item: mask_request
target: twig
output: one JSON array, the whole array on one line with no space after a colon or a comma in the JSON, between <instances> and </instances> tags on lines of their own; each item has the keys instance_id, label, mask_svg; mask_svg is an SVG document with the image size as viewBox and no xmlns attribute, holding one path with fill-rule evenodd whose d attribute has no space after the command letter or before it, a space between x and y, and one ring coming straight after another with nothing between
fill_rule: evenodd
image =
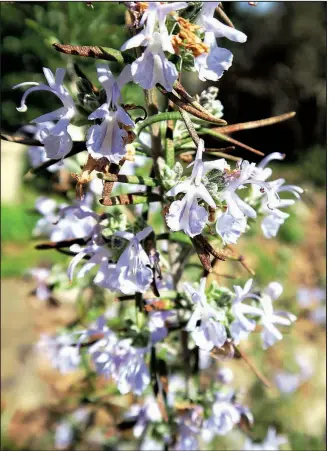
<instances>
[{"instance_id":1,"label":"twig","mask_svg":"<svg viewBox=\"0 0 330 451\"><path fill-rule=\"evenodd\" d=\"M259 155L263 156L266 155L262 152L249 146L245 145L245 144L230 137L225 134L219 133L220 132L215 132L214 129L210 129L202 128L203 129L199 129L199 133L209 135L222 140L227 141L252 152Z\"/></svg>"},{"instance_id":2,"label":"twig","mask_svg":"<svg viewBox=\"0 0 330 451\"><path fill-rule=\"evenodd\" d=\"M223 19L225 23L229 26L233 28L235 28L234 24L232 22L226 14L222 8L218 7L217 6L216 11L222 20Z\"/></svg>"},{"instance_id":3,"label":"twig","mask_svg":"<svg viewBox=\"0 0 330 451\"><path fill-rule=\"evenodd\" d=\"M200 139L189 116L187 112L185 110L178 106L178 108L184 121L190 135L192 139L196 146L197 148Z\"/></svg>"},{"instance_id":4,"label":"twig","mask_svg":"<svg viewBox=\"0 0 330 451\"><path fill-rule=\"evenodd\" d=\"M294 112L290 112L281 115L275 116L269 118L253 121L248 122L229 125L222 127L217 128L213 128L213 131L223 134L231 133L244 130L257 128L276 124L287 120L295 117L296 113Z\"/></svg>"},{"instance_id":5,"label":"twig","mask_svg":"<svg viewBox=\"0 0 330 451\"><path fill-rule=\"evenodd\" d=\"M258 370L254 364L245 353L234 344L233 345L236 353L238 357L241 357L255 374L258 378L267 388L271 388L271 384L267 378Z\"/></svg>"}]
</instances>

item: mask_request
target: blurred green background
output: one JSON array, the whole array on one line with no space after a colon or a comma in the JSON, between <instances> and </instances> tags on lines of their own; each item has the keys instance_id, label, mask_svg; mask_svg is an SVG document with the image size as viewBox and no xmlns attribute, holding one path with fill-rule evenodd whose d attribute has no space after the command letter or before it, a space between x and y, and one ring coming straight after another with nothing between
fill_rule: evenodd
<instances>
[{"instance_id":1,"label":"blurred green background","mask_svg":"<svg viewBox=\"0 0 330 451\"><path fill-rule=\"evenodd\" d=\"M326 144L326 2L259 2L256 8L244 2L224 2L225 11L237 28L249 35L245 45L223 40L220 44L234 52L233 67L216 83L200 83L195 73L183 74L183 84L191 94L199 93L209 85L219 86L219 98L224 106L224 116L229 124L259 119L291 111L298 112L294 119L274 126L236 133L235 138L266 153L279 151L288 155L284 162L275 166L274 175L305 188L304 199L290 210L291 216L281 229L277 240L269 241L259 235L243 238L238 247L247 257L256 271L258 283L264 284L276 279L284 283L286 308L299 315L296 294L298 286L325 287L325 214ZM20 114L16 110L22 95L22 90L11 90L12 86L23 81L43 81L42 67L66 67L68 71L67 83L75 79L73 63L77 61L88 77L96 82L95 61L61 54L52 49L51 43L91 45L119 48L128 36L124 23L124 5L119 2L94 2L92 7L86 2L13 2L1 4L2 75L1 92L2 131L11 134L37 116L57 107L56 98L37 94L29 98L27 114ZM32 286L21 278L27 268L39 264L41 259L46 262L65 261L65 257L48 251L41 256L34 249L35 242L30 237L38 215L31 213L36 196L47 189L47 177L34 184L18 180L14 197L6 197L6 191L12 191L11 168L20 160L19 170L22 176L28 168L25 148L16 154L12 143L6 149L14 155L4 162L2 141L2 166L3 192L1 221L2 231L2 321L5 326L2 332L2 345L4 353L1 379L5 402L14 401L22 408L14 394L23 383L17 373L23 368L30 368L19 358L22 346L32 344L36 337L33 333L33 321L24 300ZM250 405L255 416L254 437L262 440L270 423L289 437L292 450L323 450L325 429L325 330L306 318L304 311L291 336L265 355L261 350L255 353L258 365L270 376L276 367L282 367L291 359L298 345L317 357L314 377L303 388L288 396L269 394L252 378L246 378L244 368L236 383L250 389ZM127 103L143 103L143 95L139 88L131 84L125 88L124 97ZM235 154L257 162L260 158L236 148ZM207 147L216 147L220 144L209 139ZM11 436L9 449L16 449ZM243 281L247 277L244 272L238 275ZM112 63L113 72L121 70Z\"/></svg>"}]
</instances>

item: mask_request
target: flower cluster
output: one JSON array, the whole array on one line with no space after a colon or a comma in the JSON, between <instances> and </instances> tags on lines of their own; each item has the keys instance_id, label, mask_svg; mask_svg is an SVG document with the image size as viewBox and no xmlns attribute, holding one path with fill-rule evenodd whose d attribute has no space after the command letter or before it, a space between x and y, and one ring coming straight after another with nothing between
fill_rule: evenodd
<instances>
[{"instance_id":1,"label":"flower cluster","mask_svg":"<svg viewBox=\"0 0 330 451\"><path fill-rule=\"evenodd\" d=\"M221 348L227 340L232 340L236 345L242 340L247 339L249 334L256 329L257 323L262 326L261 336L263 343L263 348L267 348L284 337L274 325L289 326L297 319L293 314L282 311L274 311L272 303L282 294L283 288L278 282L271 282L264 291L258 293L252 290L253 279L248 280L243 288L239 286L234 286L234 293L227 290L214 290L214 285L208 297L205 291L206 278L201 280L198 291L186 282L184 286L186 294L193 303L193 312L186 327L187 331L191 332L191 337L199 348L210 352L214 348ZM249 299L254 301L248 305L245 301Z\"/></svg>"},{"instance_id":2,"label":"flower cluster","mask_svg":"<svg viewBox=\"0 0 330 451\"><path fill-rule=\"evenodd\" d=\"M224 244L234 244L247 228L247 222L249 218L253 219L257 218L257 211L264 216L261 226L265 237L270 238L276 236L280 226L289 215L279 209L294 204L294 199L281 200L279 196L280 192L290 192L298 199L303 191L300 187L292 185L285 185L283 179L266 182L271 174L271 170L265 167L271 159L284 159L282 154L274 153L263 159L258 166L245 160L238 163L236 168L232 170L225 159L208 162L203 162L204 141L200 139L192 171L191 176L178 183L167 192L167 196L174 198L182 193L186 193L182 199L173 201L166 217L167 223L171 230L176 231L182 230L192 237L201 234L206 224L215 226L215 230L221 238ZM251 191L245 199L239 196L237 192L247 187L247 184L251 186ZM215 225L209 220L210 210L216 210L216 220Z\"/></svg>"},{"instance_id":3,"label":"flower cluster","mask_svg":"<svg viewBox=\"0 0 330 451\"><path fill-rule=\"evenodd\" d=\"M195 18L194 23L184 18L185 10L188 6L188 2L170 2L166 5L162 2L131 2L130 9L139 15L138 27L143 27L142 31L136 34L121 47L122 52L139 46L146 47L141 56L131 64L131 72L133 80L145 89L150 89L159 83L168 91L172 91L173 85L178 77L178 71L176 65L171 61L175 61L174 54L178 59L177 67L198 71L199 80L218 80L232 64L233 56L231 52L226 49L217 46L216 38L225 37L235 42L245 42L247 38L245 34L222 23L213 17L219 2L203 2L203 6Z\"/></svg>"},{"instance_id":4,"label":"flower cluster","mask_svg":"<svg viewBox=\"0 0 330 451\"><path fill-rule=\"evenodd\" d=\"M253 333L260 333L262 348L267 349L283 338L282 328L290 326L297 319L294 314L274 308L283 292L282 284L274 281L261 290L252 278L230 289L208 280L215 261L230 257L228 251L259 217L265 238L273 238L290 214L281 210L292 205L304 191L298 186L287 184L283 178L271 180L272 170L267 166L271 161L284 159L283 153L275 152L256 163L238 159L235 168L228 163L231 156L221 151L222 158L206 147L200 136L210 134L225 141L238 143L228 135L242 124L230 125L221 133L223 106L217 98L219 88L209 87L194 99L184 88L179 77L183 70L196 72L201 81L217 81L232 64L233 56L229 50L218 46L217 38L226 38L239 43L246 42L246 35L217 19L226 17L217 2L176 2L125 2L131 37L121 48L121 52L97 47L90 48L89 56L102 57L111 61L118 55L117 66L122 65L116 78L106 63L96 63L96 70L99 88L80 76L75 101L64 86L65 69L43 69L48 85L40 83L21 83L14 88L33 84L23 95L19 111L26 111L26 100L30 93L41 91L54 94L63 104L61 108L32 120L34 124L21 129L38 141L28 150L34 174L46 166L52 173L69 171L78 184L78 199L69 204L61 204L45 196L37 198L35 208L41 216L33 232L34 237L46 237L50 240L37 248L54 248L70 256L64 276L45 268L35 268L29 272L38 284L35 293L41 308L49 308L55 292L56 307L62 309L60 291L68 291L69 284L79 292L74 320L66 321L60 333L44 330L37 345L55 369L64 374L80 369L86 380L98 374L97 383L86 384L79 402L92 404L101 399L98 383L105 385L107 397L113 388L123 395L131 393L138 396L123 417L123 429L130 427L142 450L194 450L230 433L236 426L253 426L253 415L241 402L242 392L230 388L234 372L218 364L217 360L244 356L239 345ZM78 409L78 415L70 414L67 421L58 421L55 432L56 449L74 447L78 417L87 428L89 413ZM311 375L307 364L298 360L299 373L290 374L283 372L275 375L275 381L282 391L288 380L294 389ZM124 103L124 87L133 81L146 91L147 106ZM278 449L285 440L271 428L263 444L256 444L247 439L243 449ZM166 111L150 115L157 106L150 90L155 87L165 96ZM81 142L73 139L72 127L81 116L84 125ZM196 276L195 250L205 271ZM146 118L136 118L129 110L145 110ZM130 187L113 195L114 183ZM221 252L212 247L211 239L226 248ZM66 158L85 151L84 160ZM293 195L295 199L280 198L283 192ZM86 46L79 54L79 46L76 53L86 57ZM83 197L81 187L90 181ZM131 449L121 442L117 449ZM65 198L71 199L70 183ZM218 128L210 130L211 124L217 124ZM92 171L99 173L92 181ZM51 181L58 175L51 174Z\"/></svg>"}]
</instances>

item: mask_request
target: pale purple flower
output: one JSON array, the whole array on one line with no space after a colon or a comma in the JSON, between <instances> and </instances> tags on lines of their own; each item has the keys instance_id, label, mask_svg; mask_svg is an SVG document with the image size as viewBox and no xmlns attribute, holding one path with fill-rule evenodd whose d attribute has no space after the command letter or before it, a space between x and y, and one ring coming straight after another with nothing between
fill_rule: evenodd
<instances>
[{"instance_id":1,"label":"pale purple flower","mask_svg":"<svg viewBox=\"0 0 330 451\"><path fill-rule=\"evenodd\" d=\"M216 37L225 37L236 42L245 42L247 38L245 34L233 28L223 24L213 17L215 10L218 5L218 2L203 2L203 7L197 18L196 22L205 34L203 43L209 46L208 52L206 52L195 58L195 68L198 72L200 80L204 81L209 80L216 81L223 75L224 71L229 69L232 64L233 56L229 50L217 46Z\"/></svg>"},{"instance_id":2,"label":"pale purple flower","mask_svg":"<svg viewBox=\"0 0 330 451\"><path fill-rule=\"evenodd\" d=\"M43 196L38 198L37 199L35 204L36 210L44 216L38 220L33 232L33 236L49 236L50 240L55 242L77 238L90 238L97 227L98 219L98 215L82 202L78 202L74 205L69 207L64 205L58 207L56 202L52 199Z\"/></svg>"},{"instance_id":3,"label":"pale purple flower","mask_svg":"<svg viewBox=\"0 0 330 451\"><path fill-rule=\"evenodd\" d=\"M327 310L326 305L323 305L318 307L309 314L309 318L311 319L318 324L322 325L326 325L327 319Z\"/></svg>"},{"instance_id":4,"label":"pale purple flower","mask_svg":"<svg viewBox=\"0 0 330 451\"><path fill-rule=\"evenodd\" d=\"M125 139L128 135L127 131L122 128L121 124L127 126L134 127L134 123L130 117L123 108L119 104L121 97L120 91L124 84L130 81L130 73L129 66L125 66L117 81L116 81L111 72L108 65L100 63L96 65L97 69L98 79L106 91L107 101L94 111L89 117L90 120L102 119L102 123L91 126L88 132L86 145L89 152L94 159L99 159L103 157L108 158L110 162L118 164L125 154L126 150L125 145Z\"/></svg>"},{"instance_id":5,"label":"pale purple flower","mask_svg":"<svg viewBox=\"0 0 330 451\"><path fill-rule=\"evenodd\" d=\"M173 311L153 311L149 313L149 319L148 326L150 334L151 342L154 344L164 339L168 334L168 329L166 325L166 321L176 313Z\"/></svg>"},{"instance_id":6,"label":"pale purple flower","mask_svg":"<svg viewBox=\"0 0 330 451\"><path fill-rule=\"evenodd\" d=\"M290 215L289 214L276 209L273 213L266 215L263 219L261 223L261 228L265 238L270 239L276 237L280 227Z\"/></svg>"},{"instance_id":7,"label":"pale purple flower","mask_svg":"<svg viewBox=\"0 0 330 451\"><path fill-rule=\"evenodd\" d=\"M213 359L210 354L210 353L201 349L199 349L199 368L202 370L209 368L211 366Z\"/></svg>"},{"instance_id":8,"label":"pale purple flower","mask_svg":"<svg viewBox=\"0 0 330 451\"><path fill-rule=\"evenodd\" d=\"M109 280L109 284L125 294L133 294L136 292L145 292L150 286L153 276L150 259L142 247L140 242L146 238L153 230L150 225L135 235L129 232L123 231L116 232L115 235L125 239L129 242L127 246L122 253Z\"/></svg>"},{"instance_id":9,"label":"pale purple flower","mask_svg":"<svg viewBox=\"0 0 330 451\"><path fill-rule=\"evenodd\" d=\"M167 224L172 231L177 231L182 230L192 237L201 233L208 219L208 213L206 209L198 204L198 200L200 199L207 203L212 208L216 208L215 202L203 183L202 179L206 173L213 169L224 170L227 164L224 159L205 163L201 160L204 149L204 141L200 138L195 161L188 166L194 165L191 176L168 191L165 195L174 197L180 193L186 193L182 199L172 202L168 213L166 219Z\"/></svg>"},{"instance_id":10,"label":"pale purple flower","mask_svg":"<svg viewBox=\"0 0 330 451\"><path fill-rule=\"evenodd\" d=\"M82 266L77 275L77 278L82 278L98 264L99 268L93 280L94 283L99 286L105 288L110 288L108 281L115 267L115 265L109 263L109 259L111 258L112 254L111 250L105 245L100 245L93 243L85 247L82 247L77 244L71 245L70 250L78 254L72 259L68 268L68 276L71 281L73 278L74 271L79 262L86 256L90 256L90 259Z\"/></svg>"},{"instance_id":11,"label":"pale purple flower","mask_svg":"<svg viewBox=\"0 0 330 451\"><path fill-rule=\"evenodd\" d=\"M215 435L223 436L228 434L240 420L241 416L240 412L236 405L233 402L233 390L226 393L217 392L216 399L212 407L212 412L210 417L203 422L202 436L204 441L209 442L213 439Z\"/></svg>"},{"instance_id":12,"label":"pale purple flower","mask_svg":"<svg viewBox=\"0 0 330 451\"><path fill-rule=\"evenodd\" d=\"M289 326L297 319L296 316L288 312L280 311L274 311L272 303L274 301L282 294L283 288L278 282L271 282L261 295L259 299L262 310L262 314L260 318L260 321L263 326L262 334L261 334L263 342L263 348L265 349L273 345L277 341L282 339L283 337L280 331L275 326L275 324Z\"/></svg>"},{"instance_id":13,"label":"pale purple flower","mask_svg":"<svg viewBox=\"0 0 330 451\"><path fill-rule=\"evenodd\" d=\"M305 191L303 189L295 185L285 185L285 180L282 178L276 180L268 182L268 187L270 188L271 200L270 200L268 195L267 203L265 199L263 201L262 208L263 212L267 212L272 213L272 210L289 206L295 203L295 199L280 199L279 193L284 192L288 192L294 195L296 199L300 199L300 195Z\"/></svg>"},{"instance_id":14,"label":"pale purple flower","mask_svg":"<svg viewBox=\"0 0 330 451\"><path fill-rule=\"evenodd\" d=\"M79 354L79 350L76 345L73 334L60 335L53 337L43 334L42 334L36 346L48 359L53 367L64 374L77 370L81 362L81 358Z\"/></svg>"},{"instance_id":15,"label":"pale purple flower","mask_svg":"<svg viewBox=\"0 0 330 451\"><path fill-rule=\"evenodd\" d=\"M133 428L133 433L136 438L140 438L144 432L148 424L148 423L162 421L162 416L157 403L153 396L149 395L145 397L143 404L136 404L132 405L125 415L126 420L129 418L137 420Z\"/></svg>"},{"instance_id":16,"label":"pale purple flower","mask_svg":"<svg viewBox=\"0 0 330 451\"><path fill-rule=\"evenodd\" d=\"M239 286L233 286L236 295L232 302L232 306L231 311L235 319L230 328L231 335L237 345L241 340L246 339L251 331L255 330L256 324L255 320L246 317L247 314L252 315L262 316L263 312L260 308L249 305L243 302L244 300L249 299L260 299L257 295L252 292L253 279L249 279L243 289Z\"/></svg>"},{"instance_id":17,"label":"pale purple flower","mask_svg":"<svg viewBox=\"0 0 330 451\"><path fill-rule=\"evenodd\" d=\"M318 304L326 298L326 292L324 289L318 288L298 287L297 294L297 299L299 306L303 308L307 308L315 304Z\"/></svg>"},{"instance_id":18,"label":"pale purple flower","mask_svg":"<svg viewBox=\"0 0 330 451\"><path fill-rule=\"evenodd\" d=\"M73 428L69 421L62 421L56 425L55 434L55 449L58 450L66 450L71 445L74 435L74 433Z\"/></svg>"},{"instance_id":19,"label":"pale purple flower","mask_svg":"<svg viewBox=\"0 0 330 451\"><path fill-rule=\"evenodd\" d=\"M186 327L187 331L191 332L191 335L197 346L206 351L210 351L215 347L221 348L227 339L226 329L223 323L225 317L223 312L212 307L207 301L205 291L206 278L202 278L198 292L188 283L184 283L184 290L194 304L194 310L190 318Z\"/></svg>"},{"instance_id":20,"label":"pale purple flower","mask_svg":"<svg viewBox=\"0 0 330 451\"><path fill-rule=\"evenodd\" d=\"M313 374L314 370L309 359L302 354L298 354L295 356L295 360L299 368L298 372L294 373L282 370L276 372L274 376L274 381L279 390L283 393L288 394L292 393L298 389L300 385L307 381Z\"/></svg>"},{"instance_id":21,"label":"pale purple flower","mask_svg":"<svg viewBox=\"0 0 330 451\"><path fill-rule=\"evenodd\" d=\"M12 88L14 89L29 85L34 85L34 87L29 88L24 94L21 101L21 105L17 110L24 113L27 109L25 102L28 95L33 92L40 91L47 91L57 96L63 104L63 107L35 119L31 122L41 125L39 134L41 143L43 144L48 158L62 160L70 151L72 147L72 139L67 129L76 112L74 102L68 91L64 87L63 83L66 70L62 68L56 69L55 77L49 68L42 68L49 86L41 83L31 82L20 83ZM57 121L56 125L50 125L48 121Z\"/></svg>"},{"instance_id":22,"label":"pale purple flower","mask_svg":"<svg viewBox=\"0 0 330 451\"><path fill-rule=\"evenodd\" d=\"M148 350L147 348L135 348L129 344L128 340L121 340L113 349L111 357L112 366L111 377L114 379L121 394L125 394L132 392L140 396L149 384L150 380L150 374L144 360L144 356Z\"/></svg>"},{"instance_id":23,"label":"pale purple flower","mask_svg":"<svg viewBox=\"0 0 330 451\"><path fill-rule=\"evenodd\" d=\"M221 383L226 384L230 384L233 380L233 372L230 368L226 367L222 367L224 368L220 368L217 373L217 378Z\"/></svg>"},{"instance_id":24,"label":"pale purple flower","mask_svg":"<svg viewBox=\"0 0 330 451\"><path fill-rule=\"evenodd\" d=\"M233 59L233 55L228 49L217 47L216 39L213 32L205 32L204 43L209 46L208 52L206 52L196 57L195 56L194 65L196 70L201 81L211 80L212 81L216 81L221 78L225 70L227 70L231 67Z\"/></svg>"},{"instance_id":25,"label":"pale purple flower","mask_svg":"<svg viewBox=\"0 0 330 451\"><path fill-rule=\"evenodd\" d=\"M242 218L244 215L252 218L256 218L257 214L255 210L245 201L243 201L235 191L242 189L248 184L253 184L258 185L267 192L267 196L271 192L266 182L255 179L255 169L256 171L255 163L250 163L245 160L238 164L238 168L233 174L226 177L227 184L221 194L221 198L227 203L227 213L235 218Z\"/></svg>"},{"instance_id":26,"label":"pale purple flower","mask_svg":"<svg viewBox=\"0 0 330 451\"><path fill-rule=\"evenodd\" d=\"M42 301L44 301L48 300L51 296L51 290L50 290L47 282L50 275L50 270L46 268L32 268L29 272L35 280L37 283L36 293L35 293L37 298Z\"/></svg>"},{"instance_id":27,"label":"pale purple flower","mask_svg":"<svg viewBox=\"0 0 330 451\"><path fill-rule=\"evenodd\" d=\"M233 244L237 243L238 238L245 232L247 225L247 220L245 216L239 217L234 217L226 212L220 214L217 219L216 224L216 230L222 239L224 244Z\"/></svg>"},{"instance_id":28,"label":"pale purple flower","mask_svg":"<svg viewBox=\"0 0 330 451\"><path fill-rule=\"evenodd\" d=\"M27 151L30 163L33 168L36 167L49 160L46 153L44 146L30 146ZM41 141L40 133L43 128L52 128L55 124L50 121L41 124L31 125L26 125L21 128L22 131L32 135L36 139ZM61 164L56 163L46 168L50 172L56 172L61 168Z\"/></svg>"},{"instance_id":29,"label":"pale purple flower","mask_svg":"<svg viewBox=\"0 0 330 451\"><path fill-rule=\"evenodd\" d=\"M131 69L133 80L145 89L150 89L159 83L168 91L172 91L173 85L177 78L178 74L174 64L166 59L165 52L174 53L170 35L168 33L166 26L166 15L174 11L187 7L187 2L173 2L166 4L159 2L149 2L148 7L144 13L140 22L140 26L144 26L143 30L138 34L129 39L121 48L122 51L141 46L147 47L142 55L135 61L131 64Z\"/></svg>"},{"instance_id":30,"label":"pale purple flower","mask_svg":"<svg viewBox=\"0 0 330 451\"><path fill-rule=\"evenodd\" d=\"M267 182L267 188L268 190L267 197L262 197L260 211L265 216L262 221L261 226L264 236L269 239L276 236L280 227L289 216L289 214L281 211L280 208L285 208L294 204L296 200L292 199L281 199L278 193L285 192L291 192L298 200L303 192L303 189L294 185L285 185L285 180L281 178L273 181ZM255 169L255 173L254 177L261 182L265 182L272 174L272 170L266 166L271 160L283 160L286 156L278 152L274 152L264 158ZM261 197L260 188L258 191L257 186L252 186L251 200L254 201Z\"/></svg>"},{"instance_id":31,"label":"pale purple flower","mask_svg":"<svg viewBox=\"0 0 330 451\"><path fill-rule=\"evenodd\" d=\"M201 26L204 31L207 32L213 33L215 37L225 37L235 42L243 43L247 41L247 36L243 33L234 28L228 26L222 23L218 20L213 17L215 12L215 10L218 6L219 2L215 1L209 1L203 2L203 6L196 21L197 24Z\"/></svg>"},{"instance_id":32,"label":"pale purple flower","mask_svg":"<svg viewBox=\"0 0 330 451\"><path fill-rule=\"evenodd\" d=\"M182 395L184 394L187 381L186 380L182 375L178 374L172 374L174 375L170 375L169 380L167 398L167 402L170 407L174 407L176 398L179 394Z\"/></svg>"},{"instance_id":33,"label":"pale purple flower","mask_svg":"<svg viewBox=\"0 0 330 451\"><path fill-rule=\"evenodd\" d=\"M269 426L266 438L263 443L254 443L248 438L245 443L242 451L278 451L280 446L288 443L286 436L277 435L275 428Z\"/></svg>"},{"instance_id":34,"label":"pale purple flower","mask_svg":"<svg viewBox=\"0 0 330 451\"><path fill-rule=\"evenodd\" d=\"M201 406L195 406L182 414L177 416L176 421L178 425L178 431L177 440L173 449L175 451L195 451L199 449L199 444L198 437L200 434L201 426L203 419L203 410Z\"/></svg>"},{"instance_id":35,"label":"pale purple flower","mask_svg":"<svg viewBox=\"0 0 330 451\"><path fill-rule=\"evenodd\" d=\"M162 36L159 32L155 32L151 37L143 54L135 61L131 65L132 74L134 82L140 85L144 89L150 89L158 83L162 85L168 92L172 91L173 85L179 75L174 64L168 60L164 54Z\"/></svg>"}]
</instances>

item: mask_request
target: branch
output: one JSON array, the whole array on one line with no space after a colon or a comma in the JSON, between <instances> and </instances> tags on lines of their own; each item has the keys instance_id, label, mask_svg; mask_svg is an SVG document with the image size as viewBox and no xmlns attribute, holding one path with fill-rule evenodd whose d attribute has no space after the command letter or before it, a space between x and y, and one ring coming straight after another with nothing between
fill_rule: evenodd
<instances>
[{"instance_id":1,"label":"branch","mask_svg":"<svg viewBox=\"0 0 330 451\"><path fill-rule=\"evenodd\" d=\"M151 187L155 187L159 186L159 182L155 179L150 177L136 176L134 176L119 174L118 175L109 173L108 174L98 173L97 176L102 179L106 181L124 183L142 185Z\"/></svg>"},{"instance_id":2,"label":"branch","mask_svg":"<svg viewBox=\"0 0 330 451\"><path fill-rule=\"evenodd\" d=\"M144 204L148 204L152 202L160 202L163 198L159 195L153 193L149 195L137 194L126 194L110 197L103 198L98 201L105 206L131 205Z\"/></svg>"},{"instance_id":3,"label":"branch","mask_svg":"<svg viewBox=\"0 0 330 451\"><path fill-rule=\"evenodd\" d=\"M137 126L136 134L139 135L142 130L146 127L155 123L163 121L174 120L181 120L182 118L180 112L176 111L171 111L173 112L166 112L160 113L156 115L151 116L146 119Z\"/></svg>"},{"instance_id":4,"label":"branch","mask_svg":"<svg viewBox=\"0 0 330 451\"><path fill-rule=\"evenodd\" d=\"M296 113L294 112L290 112L281 115L275 116L269 118L253 121L242 123L234 124L222 127L217 128L213 128L213 131L223 134L232 133L238 131L257 128L276 124L287 120L295 117Z\"/></svg>"},{"instance_id":5,"label":"branch","mask_svg":"<svg viewBox=\"0 0 330 451\"><path fill-rule=\"evenodd\" d=\"M272 387L268 379L258 370L254 364L244 352L234 344L233 345L235 349L235 353L238 357L242 358L259 379L267 388L268 388Z\"/></svg>"},{"instance_id":6,"label":"branch","mask_svg":"<svg viewBox=\"0 0 330 451\"><path fill-rule=\"evenodd\" d=\"M112 48L97 46L85 46L69 45L65 45L54 43L53 48L58 51L65 54L80 56L84 57L88 57L110 61L114 61L121 64L133 62L131 56L128 54L123 55L120 51Z\"/></svg>"},{"instance_id":7,"label":"branch","mask_svg":"<svg viewBox=\"0 0 330 451\"><path fill-rule=\"evenodd\" d=\"M224 134L217 132L212 129L201 128L199 131L200 134L204 134L212 136L217 139L218 139L232 143L245 149L256 154L263 156L265 155L264 153L244 144Z\"/></svg>"}]
</instances>

